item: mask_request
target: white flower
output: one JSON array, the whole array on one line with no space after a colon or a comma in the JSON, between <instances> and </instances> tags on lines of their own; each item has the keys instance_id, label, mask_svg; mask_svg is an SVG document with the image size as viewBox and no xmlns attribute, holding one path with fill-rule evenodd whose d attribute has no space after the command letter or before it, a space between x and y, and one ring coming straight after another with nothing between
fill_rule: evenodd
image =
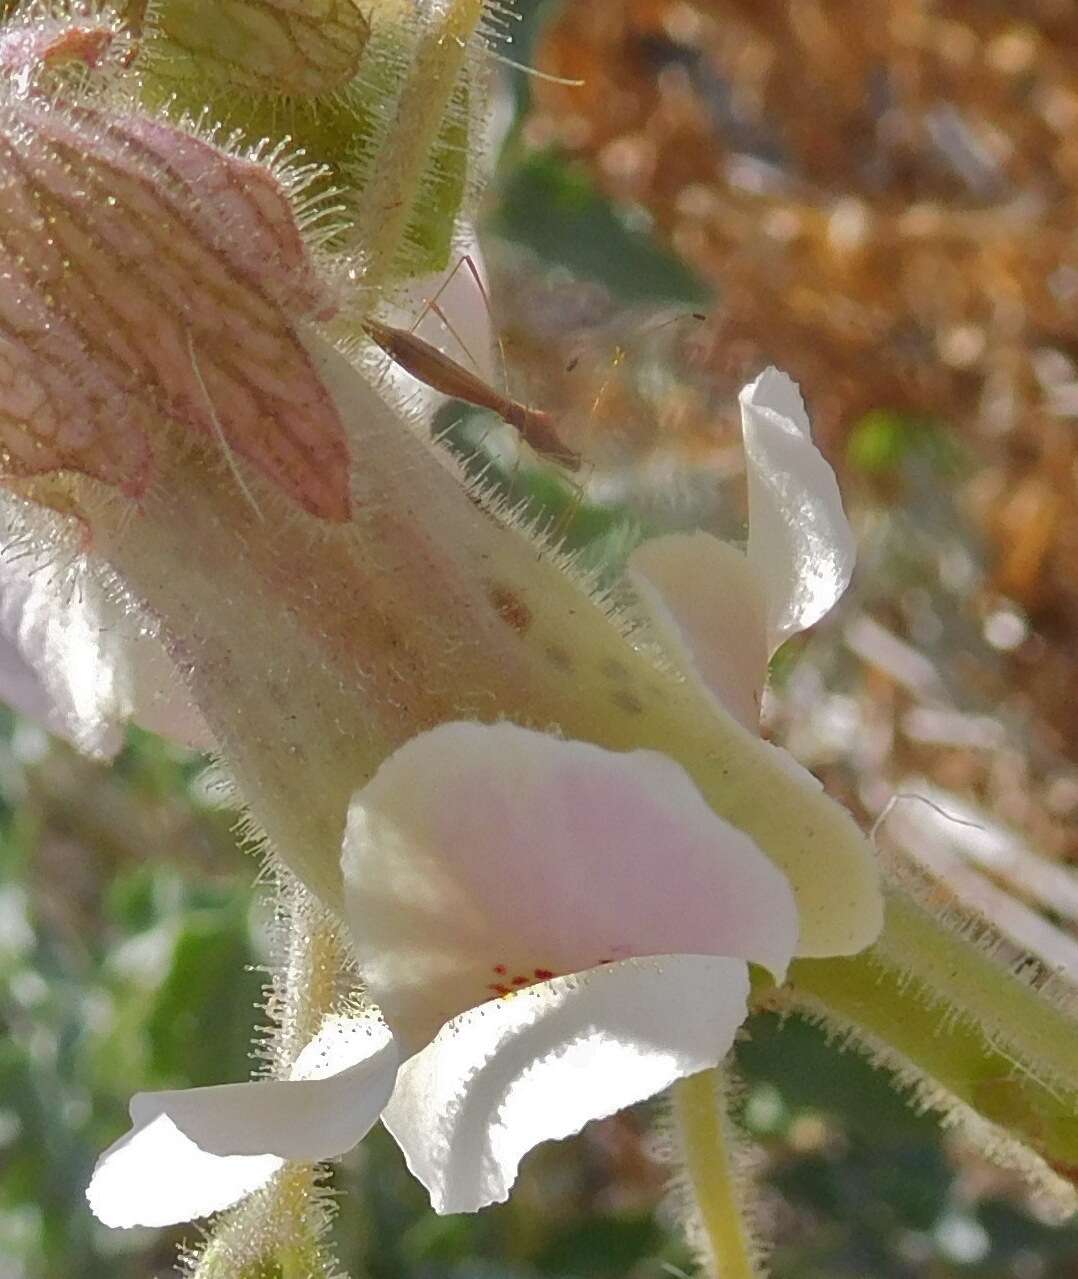
<instances>
[{"instance_id":1,"label":"white flower","mask_svg":"<svg viewBox=\"0 0 1078 1279\"><path fill-rule=\"evenodd\" d=\"M653 751L621 754L516 727L450 723L422 735L391 756L351 806L344 855L348 916L361 973L387 1024L335 1023L299 1058L296 1075L331 1070L322 1080L272 1081L140 1096L132 1102L133 1130L102 1156L87 1195L96 1214L111 1225L168 1224L230 1205L267 1179L285 1159L326 1160L356 1144L380 1113L439 1212L470 1211L506 1197L522 1156L540 1141L563 1136L723 1059L746 1012L749 962L762 964L780 981L797 942L796 906L784 877L746 836L712 813L682 768Z\"/></svg>"},{"instance_id":2,"label":"white flower","mask_svg":"<svg viewBox=\"0 0 1078 1279\"><path fill-rule=\"evenodd\" d=\"M389 758L351 804L343 861L347 908L359 969L385 1022L334 1019L299 1057L293 1079L139 1096L132 1103L133 1129L101 1157L88 1193L95 1212L110 1225L166 1224L230 1205L266 1180L287 1159L326 1160L355 1145L380 1114L440 1212L471 1211L507 1196L522 1156L542 1140L561 1137L723 1059L746 1012L749 962L764 965L780 982L792 954L847 954L870 943L880 928L881 905L875 868L868 858L842 867L842 883L823 883L798 861L784 874L747 836L713 813L681 766L653 750L617 753L505 723L493 726L446 723L413 739ZM655 539L634 554L629 573L666 647L690 679L755 735L768 656L786 636L820 618L841 594L852 570L853 545L832 472L814 447L796 386L771 369L742 393L752 524L747 556L703 534ZM808 788L819 784L781 751L776 756Z\"/></svg>"}]
</instances>

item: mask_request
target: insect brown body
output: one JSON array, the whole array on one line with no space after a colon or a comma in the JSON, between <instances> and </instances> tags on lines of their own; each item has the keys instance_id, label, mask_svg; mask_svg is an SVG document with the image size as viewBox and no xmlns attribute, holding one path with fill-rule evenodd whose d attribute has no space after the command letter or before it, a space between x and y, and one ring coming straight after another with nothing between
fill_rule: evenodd
<instances>
[{"instance_id":1,"label":"insect brown body","mask_svg":"<svg viewBox=\"0 0 1078 1279\"><path fill-rule=\"evenodd\" d=\"M578 470L582 459L560 439L551 414L528 406L496 390L476 374L462 366L431 344L411 332L368 319L365 323L366 332L387 355L413 376L440 393L492 411L518 430L525 442L537 452L571 470Z\"/></svg>"}]
</instances>

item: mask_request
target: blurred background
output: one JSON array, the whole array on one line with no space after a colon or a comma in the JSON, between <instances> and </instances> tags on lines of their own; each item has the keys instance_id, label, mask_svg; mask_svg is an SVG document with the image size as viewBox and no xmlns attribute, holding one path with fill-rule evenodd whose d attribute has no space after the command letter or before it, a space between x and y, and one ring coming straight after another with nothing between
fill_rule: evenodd
<instances>
[{"instance_id":1,"label":"blurred background","mask_svg":"<svg viewBox=\"0 0 1078 1279\"><path fill-rule=\"evenodd\" d=\"M1071 0L567 0L520 4L510 55L547 79L504 68L498 166L480 220L499 352L498 377L515 397L549 411L585 464L573 479L519 451L498 418L453 404L438 413L450 442L613 580L632 545L658 530L701 526L743 537L745 511L735 404L739 385L773 361L800 381L821 445L838 471L862 550L854 586L832 618L778 656L766 727L822 778L895 855L916 859L934 878L936 893L985 911L1034 968L1078 975L1078 755L1078 241L1078 10ZM130 1092L245 1077L268 955L269 914L207 761L134 730L112 768L87 762L31 724L4 713L0 738L0 1279L131 1279L170 1272L177 1242L198 1230L109 1232L92 1221L81 1196L95 1155L123 1129ZM758 1145L778 1279L915 1276L1044 1279L1078 1276L1078 1226L1052 1226L1018 1182L906 1107L881 1076L808 1025L756 1019L739 1048L745 1128ZM391 1143L377 1131L340 1169L336 1242L342 1270L358 1279L683 1277L694 1264L662 1211L665 1178L654 1108L641 1107L533 1154L510 1203L474 1217L434 1218Z\"/></svg>"}]
</instances>

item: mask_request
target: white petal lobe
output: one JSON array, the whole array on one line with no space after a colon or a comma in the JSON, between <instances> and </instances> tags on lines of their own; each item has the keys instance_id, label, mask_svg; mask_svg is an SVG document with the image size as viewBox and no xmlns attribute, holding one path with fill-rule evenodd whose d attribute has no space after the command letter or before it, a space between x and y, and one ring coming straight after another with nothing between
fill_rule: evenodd
<instances>
[{"instance_id":1,"label":"white petal lobe","mask_svg":"<svg viewBox=\"0 0 1078 1279\"><path fill-rule=\"evenodd\" d=\"M760 577L767 598L769 651L773 651L786 639L821 619L841 596L850 581L857 547L844 513L835 474L812 441L810 424L797 386L786 374L770 367L741 391L740 400L748 479L749 513L748 560Z\"/></svg>"},{"instance_id":2,"label":"white petal lobe","mask_svg":"<svg viewBox=\"0 0 1078 1279\"><path fill-rule=\"evenodd\" d=\"M668 654L689 678L697 680L748 730L758 733L761 698L767 672L766 603L758 576L741 551L704 532L664 535L641 544L630 556L626 573Z\"/></svg>"},{"instance_id":3,"label":"white petal lobe","mask_svg":"<svg viewBox=\"0 0 1078 1279\"><path fill-rule=\"evenodd\" d=\"M100 1159L86 1194L94 1215L107 1226L123 1229L138 1226L158 1227L196 1219L229 1207L267 1183L285 1161L276 1155L234 1156L223 1157L207 1153L177 1128L167 1114L161 1114L142 1127L132 1140L113 1148Z\"/></svg>"},{"instance_id":4,"label":"white petal lobe","mask_svg":"<svg viewBox=\"0 0 1078 1279\"><path fill-rule=\"evenodd\" d=\"M659 959L633 960L537 986L467 1013L445 1028L428 1048L405 1064L384 1121L402 1148L412 1172L427 1188L438 1213L470 1212L507 1197L522 1157L539 1143L577 1133L587 1122L659 1093L676 1080L717 1064L726 1054L746 1013L747 966L741 961L673 955Z\"/></svg>"},{"instance_id":5,"label":"white petal lobe","mask_svg":"<svg viewBox=\"0 0 1078 1279\"><path fill-rule=\"evenodd\" d=\"M398 1063L397 1048L383 1025L362 1026L340 1039L340 1026L331 1028L339 1043L320 1035L301 1055L296 1067L320 1078L273 1080L137 1095L131 1101L132 1129L100 1157L86 1195L93 1211L106 1224L114 1226L161 1225L185 1221L227 1208L265 1183L286 1159L317 1162L338 1156L358 1143L376 1122L393 1089Z\"/></svg>"},{"instance_id":6,"label":"white petal lobe","mask_svg":"<svg viewBox=\"0 0 1078 1279\"><path fill-rule=\"evenodd\" d=\"M19 560L0 560L0 630L7 639L7 659L0 658L0 695L87 754L108 759L123 746L123 725L131 719L156 732L197 749L213 749L213 739L159 640L108 596L94 576L85 570L74 577L27 558Z\"/></svg>"}]
</instances>

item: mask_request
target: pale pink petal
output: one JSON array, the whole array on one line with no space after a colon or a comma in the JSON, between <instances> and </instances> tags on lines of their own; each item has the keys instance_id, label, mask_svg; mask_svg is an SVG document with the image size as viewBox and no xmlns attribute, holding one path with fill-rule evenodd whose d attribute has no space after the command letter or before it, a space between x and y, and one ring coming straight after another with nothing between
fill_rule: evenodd
<instances>
[{"instance_id":1,"label":"pale pink petal","mask_svg":"<svg viewBox=\"0 0 1078 1279\"><path fill-rule=\"evenodd\" d=\"M422 734L394 753L352 803L345 839L346 910L363 978L390 1025L414 1052L454 1015L504 991L633 956L664 954L722 955L760 962L781 978L797 941L797 912L787 880L747 837L714 814L683 769L663 755L645 750L622 754L514 726L449 723Z\"/></svg>"},{"instance_id":2,"label":"pale pink petal","mask_svg":"<svg viewBox=\"0 0 1078 1279\"><path fill-rule=\"evenodd\" d=\"M156 636L120 603L111 599L90 573L66 574L28 558L0 558L0 633L6 640L7 659L0 661L0 697L89 755L110 759L123 745L123 725L129 720L197 750L213 750L213 738Z\"/></svg>"},{"instance_id":3,"label":"pale pink petal","mask_svg":"<svg viewBox=\"0 0 1078 1279\"><path fill-rule=\"evenodd\" d=\"M748 561L758 576L767 600L768 652L772 652L786 639L822 618L846 590L855 562L856 544L845 516L835 474L812 441L810 424L797 385L785 374L770 367L741 392L740 401L748 480L749 512Z\"/></svg>"},{"instance_id":4,"label":"pale pink petal","mask_svg":"<svg viewBox=\"0 0 1078 1279\"><path fill-rule=\"evenodd\" d=\"M0 443L6 451L5 473L19 477L66 469L89 474L137 497L151 480L153 438L163 430L191 430L221 452L235 451L308 511L341 521L349 515L349 457L342 423L298 334L300 320L333 309L315 278L287 198L272 174L161 122L91 109L51 107L39 97L6 97L0 88L0 272Z\"/></svg>"},{"instance_id":5,"label":"pale pink petal","mask_svg":"<svg viewBox=\"0 0 1078 1279\"><path fill-rule=\"evenodd\" d=\"M528 989L462 1015L443 1030L429 1047L405 1064L383 1120L404 1151L410 1170L427 1188L437 1213L468 1212L506 1198L523 1156L540 1142L574 1134L588 1122L658 1093L678 1079L718 1064L726 1054L745 1015L748 986L746 966L742 961L695 956L672 956L659 959L631 960Z\"/></svg>"},{"instance_id":6,"label":"pale pink petal","mask_svg":"<svg viewBox=\"0 0 1078 1279\"><path fill-rule=\"evenodd\" d=\"M759 576L740 551L704 532L664 535L643 543L630 554L626 573L666 652L687 676L701 682L730 714L749 730L758 733L761 698L767 673L766 605Z\"/></svg>"},{"instance_id":7,"label":"pale pink petal","mask_svg":"<svg viewBox=\"0 0 1078 1279\"><path fill-rule=\"evenodd\" d=\"M20 715L35 722L52 734L62 737L98 758L112 758L122 746L123 734L119 726L114 724L101 724L98 732L82 730L82 744L75 738L37 672L23 657L16 644L5 635L0 634L0 701Z\"/></svg>"},{"instance_id":8,"label":"pale pink petal","mask_svg":"<svg viewBox=\"0 0 1078 1279\"><path fill-rule=\"evenodd\" d=\"M189 1220L226 1208L264 1184L288 1159L314 1163L336 1157L356 1145L377 1120L392 1091L399 1059L395 1043L381 1023L336 1020L299 1056L295 1072L309 1077L135 1095L130 1105L132 1129L100 1157L86 1193L92 1211L109 1226L158 1226Z\"/></svg>"}]
</instances>

